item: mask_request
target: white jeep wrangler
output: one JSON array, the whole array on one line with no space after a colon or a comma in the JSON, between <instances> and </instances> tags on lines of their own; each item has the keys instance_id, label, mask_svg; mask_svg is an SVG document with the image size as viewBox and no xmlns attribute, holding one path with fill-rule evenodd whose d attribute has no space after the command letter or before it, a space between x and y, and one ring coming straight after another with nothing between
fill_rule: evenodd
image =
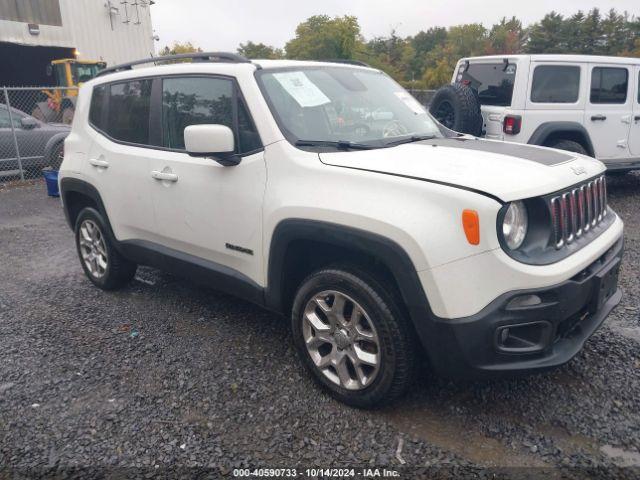
<instances>
[{"instance_id":1,"label":"white jeep wrangler","mask_svg":"<svg viewBox=\"0 0 640 480\"><path fill-rule=\"evenodd\" d=\"M197 62L133 69L131 64L111 68L81 88L60 174L60 187L65 213L75 233L78 254L87 277L99 288L114 289L130 281L140 263L186 276L291 317L294 345L313 376L336 397L355 406L368 406L395 398L409 386L421 349L437 373L467 377L542 370L565 363L575 355L621 299L617 278L623 250L623 222L607 205L604 164L589 157L541 147L518 145L463 136L440 126L405 90L383 73L365 66L323 62L249 61L232 53L190 54Z\"/></svg>"},{"instance_id":2,"label":"white jeep wrangler","mask_svg":"<svg viewBox=\"0 0 640 480\"><path fill-rule=\"evenodd\" d=\"M464 58L459 61L453 75L452 85L435 94L430 110L448 128L496 140L547 146L591 156L603 161L611 172L623 172L640 168L640 59L581 55L507 55ZM475 95L465 95L461 86L469 86ZM476 123L478 108L481 112L480 124Z\"/></svg>"}]
</instances>

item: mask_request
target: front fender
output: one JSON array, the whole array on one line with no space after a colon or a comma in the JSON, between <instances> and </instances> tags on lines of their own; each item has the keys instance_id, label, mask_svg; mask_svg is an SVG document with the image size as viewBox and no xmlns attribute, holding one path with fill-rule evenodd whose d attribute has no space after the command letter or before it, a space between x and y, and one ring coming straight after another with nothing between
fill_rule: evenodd
<instances>
[{"instance_id":1,"label":"front fender","mask_svg":"<svg viewBox=\"0 0 640 480\"><path fill-rule=\"evenodd\" d=\"M270 247L268 267L268 280L265 298L268 307L277 311L281 311L282 290L285 258L288 247L295 241L306 240L333 245L364 253L381 261L391 272L399 286L404 302L410 311L422 311L428 307L427 299L422 287L415 267L409 256L401 246L384 236L347 226L320 221L300 219L288 219L280 222L274 231Z\"/></svg>"}]
</instances>

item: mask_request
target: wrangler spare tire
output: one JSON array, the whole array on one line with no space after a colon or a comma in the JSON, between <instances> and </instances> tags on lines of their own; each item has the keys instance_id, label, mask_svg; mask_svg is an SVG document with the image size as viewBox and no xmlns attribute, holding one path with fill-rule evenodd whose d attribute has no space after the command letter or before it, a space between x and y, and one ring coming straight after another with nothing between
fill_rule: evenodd
<instances>
[{"instance_id":1,"label":"wrangler spare tire","mask_svg":"<svg viewBox=\"0 0 640 480\"><path fill-rule=\"evenodd\" d=\"M437 90L430 105L429 111L439 122L447 128L457 132L477 136L481 136L483 125L483 120L480 108L480 103L477 94L471 87L457 83L445 86Z\"/></svg>"}]
</instances>

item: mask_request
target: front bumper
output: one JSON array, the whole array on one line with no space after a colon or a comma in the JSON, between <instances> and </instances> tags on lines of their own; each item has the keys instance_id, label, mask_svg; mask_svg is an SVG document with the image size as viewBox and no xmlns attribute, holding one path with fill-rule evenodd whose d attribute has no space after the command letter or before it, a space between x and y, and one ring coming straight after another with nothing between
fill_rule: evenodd
<instances>
[{"instance_id":1,"label":"front bumper","mask_svg":"<svg viewBox=\"0 0 640 480\"><path fill-rule=\"evenodd\" d=\"M509 292L499 297L477 314L469 317L451 320L431 316L428 330L418 332L435 370L442 375L459 378L475 378L502 374L540 371L564 364L579 352L588 338L594 333L620 301L623 293L617 287L617 278L623 252L623 242L621 238L597 260L569 280L551 287ZM516 298L523 301L520 305L513 304ZM537 297L541 302L536 304L530 300Z\"/></svg>"}]
</instances>

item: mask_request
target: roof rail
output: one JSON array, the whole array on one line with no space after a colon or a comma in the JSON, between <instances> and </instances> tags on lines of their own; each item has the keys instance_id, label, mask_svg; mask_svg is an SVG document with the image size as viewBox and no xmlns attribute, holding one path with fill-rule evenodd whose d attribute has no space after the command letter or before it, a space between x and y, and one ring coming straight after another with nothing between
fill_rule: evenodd
<instances>
[{"instance_id":1,"label":"roof rail","mask_svg":"<svg viewBox=\"0 0 640 480\"><path fill-rule=\"evenodd\" d=\"M316 60L320 62L333 63L338 63L354 65L372 68L371 66L364 62L358 60L346 59L323 59L319 60Z\"/></svg>"},{"instance_id":2,"label":"roof rail","mask_svg":"<svg viewBox=\"0 0 640 480\"><path fill-rule=\"evenodd\" d=\"M194 62L213 62L236 63L251 63L250 60L238 54L226 52L194 52L189 53L173 55L154 57L113 66L100 71L96 76L97 77L121 71L130 70L135 66L151 63L156 64L160 62L165 62L179 60L190 59Z\"/></svg>"}]
</instances>

